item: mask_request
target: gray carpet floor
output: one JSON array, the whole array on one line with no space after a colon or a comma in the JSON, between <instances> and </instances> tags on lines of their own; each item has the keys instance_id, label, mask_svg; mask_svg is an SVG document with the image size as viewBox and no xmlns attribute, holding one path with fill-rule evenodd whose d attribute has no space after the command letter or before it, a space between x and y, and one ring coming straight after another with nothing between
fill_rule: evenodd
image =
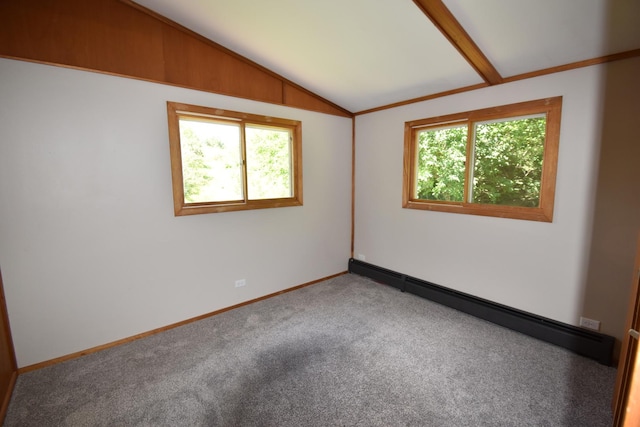
<instances>
[{"instance_id":1,"label":"gray carpet floor","mask_svg":"<svg viewBox=\"0 0 640 427\"><path fill-rule=\"evenodd\" d=\"M19 376L5 421L5 426L582 426L610 426L612 417L610 406L616 370L559 348L356 275L348 274L126 344Z\"/></svg>"}]
</instances>

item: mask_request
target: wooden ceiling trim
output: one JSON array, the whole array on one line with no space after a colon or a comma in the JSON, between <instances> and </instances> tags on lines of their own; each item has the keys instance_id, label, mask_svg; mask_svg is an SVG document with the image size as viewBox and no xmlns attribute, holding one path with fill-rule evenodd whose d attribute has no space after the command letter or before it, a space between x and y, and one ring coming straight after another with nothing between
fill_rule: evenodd
<instances>
[{"instance_id":1,"label":"wooden ceiling trim","mask_svg":"<svg viewBox=\"0 0 640 427\"><path fill-rule=\"evenodd\" d=\"M337 115L342 115L346 117L353 117L353 113L347 113L345 110L329 101L324 99L309 91L296 85L285 82L282 89L283 104L290 106L306 106L307 109L313 109L314 111ZM344 112L344 114L339 114L339 112Z\"/></svg>"},{"instance_id":2,"label":"wooden ceiling trim","mask_svg":"<svg viewBox=\"0 0 640 427\"><path fill-rule=\"evenodd\" d=\"M609 55L586 60L578 61L571 63L530 72L525 73L504 78L504 83L527 79L540 76L579 68L621 60L640 56L640 49L634 49L636 50L627 51Z\"/></svg>"},{"instance_id":3,"label":"wooden ceiling trim","mask_svg":"<svg viewBox=\"0 0 640 427\"><path fill-rule=\"evenodd\" d=\"M375 112L394 108L402 106L416 103L438 98L449 96L454 94L476 90L490 86L488 83L481 83L464 87L428 95L394 103L369 109L354 113L355 116L367 114Z\"/></svg>"},{"instance_id":4,"label":"wooden ceiling trim","mask_svg":"<svg viewBox=\"0 0 640 427\"><path fill-rule=\"evenodd\" d=\"M282 104L282 81L276 77L257 68L206 43L170 26L164 25L163 30L164 59L165 75L164 82L184 87L188 87L210 92L223 94L277 104Z\"/></svg>"},{"instance_id":5,"label":"wooden ceiling trim","mask_svg":"<svg viewBox=\"0 0 640 427\"><path fill-rule=\"evenodd\" d=\"M449 10L441 0L412 0L452 44L463 56L468 62L488 84L493 85L502 83L503 78Z\"/></svg>"},{"instance_id":6,"label":"wooden ceiling trim","mask_svg":"<svg viewBox=\"0 0 640 427\"><path fill-rule=\"evenodd\" d=\"M502 84L536 77L594 65L637 57L640 57L640 48L635 50L627 51L572 63L508 77L503 79ZM420 97L391 104L381 106L353 113L355 116L362 115L379 111L395 108L400 106L412 104L459 93L471 91L490 86L486 83L479 84L460 88Z\"/></svg>"}]
</instances>

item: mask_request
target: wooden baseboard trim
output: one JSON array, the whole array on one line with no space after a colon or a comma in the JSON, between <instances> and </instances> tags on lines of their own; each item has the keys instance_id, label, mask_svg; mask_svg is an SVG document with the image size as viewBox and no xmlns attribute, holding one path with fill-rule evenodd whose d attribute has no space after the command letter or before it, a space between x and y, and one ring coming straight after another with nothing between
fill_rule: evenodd
<instances>
[{"instance_id":1,"label":"wooden baseboard trim","mask_svg":"<svg viewBox=\"0 0 640 427\"><path fill-rule=\"evenodd\" d=\"M214 316L237 308L245 306L296 290L327 280L343 275L348 274L347 270L339 273L308 282L254 299L221 309L172 324L126 338L56 358L23 367L18 369L17 374L21 374L40 369L97 352L144 338L188 324Z\"/></svg>"}]
</instances>

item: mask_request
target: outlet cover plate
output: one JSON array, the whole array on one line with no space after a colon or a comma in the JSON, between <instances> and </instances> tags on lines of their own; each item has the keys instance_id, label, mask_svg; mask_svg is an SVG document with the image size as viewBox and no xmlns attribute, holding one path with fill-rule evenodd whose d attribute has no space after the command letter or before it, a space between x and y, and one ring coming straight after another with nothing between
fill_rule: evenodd
<instances>
[{"instance_id":1,"label":"outlet cover plate","mask_svg":"<svg viewBox=\"0 0 640 427\"><path fill-rule=\"evenodd\" d=\"M596 331L600 331L600 321L583 317L580 317L580 326L589 329Z\"/></svg>"}]
</instances>

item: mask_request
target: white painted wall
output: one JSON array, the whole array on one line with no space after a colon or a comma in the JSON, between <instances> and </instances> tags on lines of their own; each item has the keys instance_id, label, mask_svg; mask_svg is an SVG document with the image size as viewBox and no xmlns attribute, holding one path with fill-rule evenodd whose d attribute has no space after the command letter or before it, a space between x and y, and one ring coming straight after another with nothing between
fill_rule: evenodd
<instances>
[{"instance_id":1,"label":"white painted wall","mask_svg":"<svg viewBox=\"0 0 640 427\"><path fill-rule=\"evenodd\" d=\"M351 124L350 119L145 82L0 58L0 261L19 366L26 366L124 338L346 270L349 251ZM497 302L571 324L584 314L603 319L603 332L620 337L628 286L620 269L633 260L628 244L620 246L609 240L601 244L592 235L595 190L598 177L600 140L612 139L602 122L604 106L615 104L619 111L639 111L640 97L617 90L614 101L606 88L612 78L618 87L637 87L618 82L625 77L631 84L640 68L640 58L616 62L614 75L603 65L569 71L364 115L357 118L355 250L369 262ZM403 130L404 121L559 95L564 97L554 223L546 223L401 209ZM180 217L173 217L165 102L169 100L303 120L304 206L298 207ZM635 136L635 128L620 132L620 127L635 123L632 117L615 123L616 135ZM625 156L619 153L605 161L609 171ZM640 228L639 219L625 221L625 229ZM595 267L590 255L611 257ZM234 280L247 278L247 287L234 289ZM615 269L617 283L602 283ZM637 183L631 183L621 191L637 191ZM629 206L628 201L619 195L617 206ZM606 237L606 225L597 228ZM605 183L628 181L609 178ZM636 147L627 141L619 146ZM630 234L616 229L618 236ZM634 243L637 230L629 237Z\"/></svg>"},{"instance_id":2,"label":"white painted wall","mask_svg":"<svg viewBox=\"0 0 640 427\"><path fill-rule=\"evenodd\" d=\"M359 116L356 121L356 200L355 253L365 255L368 262L473 295L563 322L576 325L584 310L593 214L594 196L601 136L603 98L606 91L606 64L549 75ZM547 223L405 209L401 207L402 196L403 126L406 121L554 96L563 95L563 105L554 218L553 223ZM624 319L625 312L617 312L607 319L617 324L603 322L603 332L620 336L618 319ZM639 70L637 59L615 63L617 67ZM609 288L618 302L605 307L614 307L628 295ZM624 102L639 103L638 95ZM630 232L632 242L638 232Z\"/></svg>"},{"instance_id":3,"label":"white painted wall","mask_svg":"<svg viewBox=\"0 0 640 427\"><path fill-rule=\"evenodd\" d=\"M584 313L586 317L601 320L604 332L620 337L626 330L626 314L629 308L631 285L636 274L633 269L638 236L640 232L640 137L637 132L640 113L640 57L628 60L613 62L605 66L605 96L603 102L602 141L598 171L591 250L587 274Z\"/></svg>"},{"instance_id":4,"label":"white painted wall","mask_svg":"<svg viewBox=\"0 0 640 427\"><path fill-rule=\"evenodd\" d=\"M121 339L346 270L350 244L351 119L134 80L0 58L0 260L18 364L22 367ZM166 108L167 100L302 120L303 129L304 206L180 217L173 216ZM237 289L232 285L237 278L247 279L247 287Z\"/></svg>"}]
</instances>

